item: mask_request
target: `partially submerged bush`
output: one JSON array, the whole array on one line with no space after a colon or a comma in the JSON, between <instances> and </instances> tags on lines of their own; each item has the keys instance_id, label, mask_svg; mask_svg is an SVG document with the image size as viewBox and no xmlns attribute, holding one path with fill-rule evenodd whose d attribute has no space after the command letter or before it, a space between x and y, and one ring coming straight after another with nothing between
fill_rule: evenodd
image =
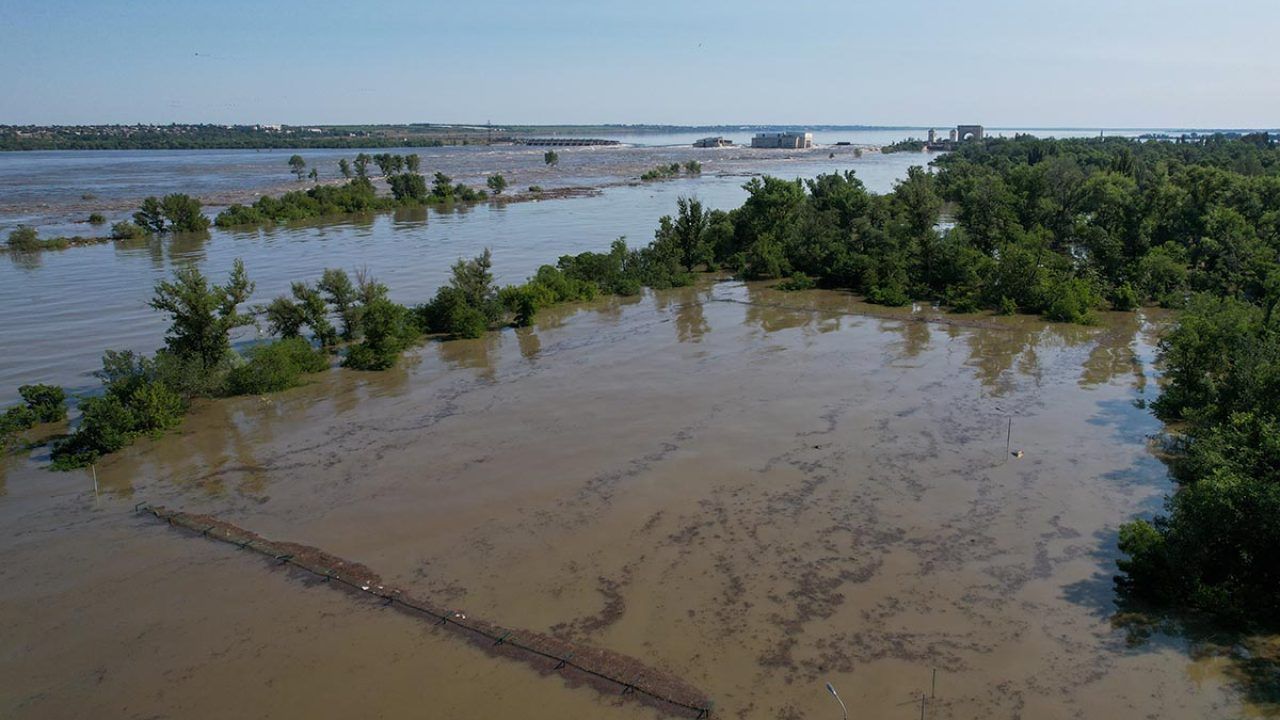
<instances>
[{"instance_id":1,"label":"partially submerged bush","mask_svg":"<svg viewBox=\"0 0 1280 720\"><path fill-rule=\"evenodd\" d=\"M8 408L0 417L0 446L7 445L9 438L16 433L29 429L36 424L36 415L27 405L18 405Z\"/></svg>"},{"instance_id":2,"label":"partially submerged bush","mask_svg":"<svg viewBox=\"0 0 1280 720\"><path fill-rule=\"evenodd\" d=\"M303 191L292 191L277 197L265 196L260 198L251 206L233 204L215 218L215 225L224 228L300 221L311 218L360 213L395 207L397 202L394 198L378 197L372 182L361 174L343 185L319 185Z\"/></svg>"},{"instance_id":3,"label":"partially submerged bush","mask_svg":"<svg viewBox=\"0 0 1280 720\"><path fill-rule=\"evenodd\" d=\"M1047 319L1058 322L1092 324L1096 322L1095 308L1100 304L1100 299L1092 285L1087 281L1080 278L1065 278L1051 285L1047 293L1047 306L1043 314Z\"/></svg>"},{"instance_id":4,"label":"partially submerged bush","mask_svg":"<svg viewBox=\"0 0 1280 720\"><path fill-rule=\"evenodd\" d=\"M418 333L409 309L384 298L378 298L364 307L362 317L364 340L349 349L343 364L347 367L363 370L381 370L393 367L400 355L417 337Z\"/></svg>"},{"instance_id":5,"label":"partially submerged bush","mask_svg":"<svg viewBox=\"0 0 1280 720\"><path fill-rule=\"evenodd\" d=\"M816 287L816 282L808 276L802 273L794 273L790 277L775 285L776 289L787 292L806 290L812 289Z\"/></svg>"},{"instance_id":6,"label":"partially submerged bush","mask_svg":"<svg viewBox=\"0 0 1280 720\"><path fill-rule=\"evenodd\" d=\"M0 416L0 449L7 445L11 437L17 433L29 429L42 422L55 422L65 419L67 412L65 402L65 393L61 387L49 385L25 385L18 388L24 404L7 408Z\"/></svg>"},{"instance_id":7,"label":"partially submerged bush","mask_svg":"<svg viewBox=\"0 0 1280 720\"><path fill-rule=\"evenodd\" d=\"M62 387L54 385L37 384L19 386L19 392L27 406L32 412L37 422L57 422L65 419L67 415L66 394Z\"/></svg>"},{"instance_id":8,"label":"partially submerged bush","mask_svg":"<svg viewBox=\"0 0 1280 720\"><path fill-rule=\"evenodd\" d=\"M229 372L227 380L227 395L252 395L280 391L299 385L304 374L320 372L329 368L329 361L323 352L315 349L302 337L293 337L254 347L247 351L245 363L235 367Z\"/></svg>"},{"instance_id":9,"label":"partially submerged bush","mask_svg":"<svg viewBox=\"0 0 1280 720\"><path fill-rule=\"evenodd\" d=\"M202 205L199 200L182 193L172 193L159 199L154 196L147 197L134 215L135 223L151 232L159 233L168 231L179 232L197 232L207 230L210 224L209 219L203 213Z\"/></svg>"},{"instance_id":10,"label":"partially submerged bush","mask_svg":"<svg viewBox=\"0 0 1280 720\"><path fill-rule=\"evenodd\" d=\"M144 238L149 234L146 230L133 222L125 221L121 221L111 225L110 237L115 240L139 239Z\"/></svg>"},{"instance_id":11,"label":"partially submerged bush","mask_svg":"<svg viewBox=\"0 0 1280 720\"><path fill-rule=\"evenodd\" d=\"M452 268L452 276L448 285L441 287L431 301L414 309L417 326L425 332L434 333L445 333L455 337L472 338L479 337L490 326L496 323L503 309L491 270L491 252L486 248L481 255L471 260L459 259Z\"/></svg>"},{"instance_id":12,"label":"partially submerged bush","mask_svg":"<svg viewBox=\"0 0 1280 720\"><path fill-rule=\"evenodd\" d=\"M7 240L7 247L11 250L21 252L28 252L42 249L42 244L38 236L38 231L34 228L24 225L20 225L9 233Z\"/></svg>"},{"instance_id":13,"label":"partially submerged bush","mask_svg":"<svg viewBox=\"0 0 1280 720\"><path fill-rule=\"evenodd\" d=\"M894 283L874 286L866 298L872 303L893 307L905 306L911 304L911 298L900 284Z\"/></svg>"},{"instance_id":14,"label":"partially submerged bush","mask_svg":"<svg viewBox=\"0 0 1280 720\"><path fill-rule=\"evenodd\" d=\"M90 465L103 455L120 450L141 435L159 433L177 426L186 410L186 402L180 394L158 379L156 362L130 352L118 353L108 352L104 357L103 369L97 374L104 382L105 392L102 396L85 398L80 402L81 420L75 432L54 444L52 455L54 469L65 470Z\"/></svg>"}]
</instances>

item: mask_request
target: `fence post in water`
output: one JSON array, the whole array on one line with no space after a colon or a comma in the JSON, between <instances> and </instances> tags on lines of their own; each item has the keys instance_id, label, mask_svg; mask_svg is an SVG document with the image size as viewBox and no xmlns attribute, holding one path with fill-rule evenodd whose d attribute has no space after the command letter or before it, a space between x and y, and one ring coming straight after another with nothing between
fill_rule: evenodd
<instances>
[{"instance_id":1,"label":"fence post in water","mask_svg":"<svg viewBox=\"0 0 1280 720\"><path fill-rule=\"evenodd\" d=\"M936 697L936 685L937 669L935 666L932 670L932 677L930 698Z\"/></svg>"},{"instance_id":2,"label":"fence post in water","mask_svg":"<svg viewBox=\"0 0 1280 720\"><path fill-rule=\"evenodd\" d=\"M920 716L921 720L925 720L926 704L927 698L922 692L921 703Z\"/></svg>"},{"instance_id":3,"label":"fence post in water","mask_svg":"<svg viewBox=\"0 0 1280 720\"><path fill-rule=\"evenodd\" d=\"M99 493L99 488L98 479L96 473L96 464L91 464L91 468L93 479L94 484L94 488L95 498Z\"/></svg>"},{"instance_id":4,"label":"fence post in water","mask_svg":"<svg viewBox=\"0 0 1280 720\"><path fill-rule=\"evenodd\" d=\"M1011 439L1012 417L1010 417L1008 421L1008 426L1006 446L1006 452L1004 458L1005 462L1007 462L1011 454Z\"/></svg>"}]
</instances>

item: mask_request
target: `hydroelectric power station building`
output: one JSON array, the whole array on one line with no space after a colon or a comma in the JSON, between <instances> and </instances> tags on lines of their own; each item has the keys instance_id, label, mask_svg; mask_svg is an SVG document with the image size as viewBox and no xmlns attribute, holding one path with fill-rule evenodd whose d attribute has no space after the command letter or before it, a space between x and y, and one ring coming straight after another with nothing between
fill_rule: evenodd
<instances>
[{"instance_id":1,"label":"hydroelectric power station building","mask_svg":"<svg viewBox=\"0 0 1280 720\"><path fill-rule=\"evenodd\" d=\"M758 133L752 139L751 148L786 149L805 149L813 147L812 133L784 132L774 132L770 133Z\"/></svg>"}]
</instances>

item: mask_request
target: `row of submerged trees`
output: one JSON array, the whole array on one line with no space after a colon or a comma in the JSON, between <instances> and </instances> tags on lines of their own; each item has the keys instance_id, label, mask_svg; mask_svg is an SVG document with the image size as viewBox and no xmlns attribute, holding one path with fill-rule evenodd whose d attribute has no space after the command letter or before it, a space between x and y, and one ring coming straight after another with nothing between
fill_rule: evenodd
<instances>
[{"instance_id":1,"label":"row of submerged trees","mask_svg":"<svg viewBox=\"0 0 1280 720\"><path fill-rule=\"evenodd\" d=\"M345 157L339 161L339 171L347 181L340 185L316 185L306 190L288 192L278 197L264 196L251 205L233 204L215 217L214 224L224 228L265 225L303 220L311 218L362 213L431 204L473 203L486 199L486 193L455 182L447 175L436 171L430 182L420 173L421 161L417 154L401 155L388 153L368 154L360 152L351 163ZM390 196L379 196L370 174L370 163L376 166L391 192ZM506 187L506 181L500 174L486 179L490 191L499 195ZM306 165L302 156L294 155L289 161L290 168L302 179ZM313 168L312 179L319 179Z\"/></svg>"},{"instance_id":2,"label":"row of submerged trees","mask_svg":"<svg viewBox=\"0 0 1280 720\"><path fill-rule=\"evenodd\" d=\"M81 419L74 433L53 443L53 467L63 469L85 466L147 434L161 433L177 426L193 398L261 394L298 385L305 374L328 369L331 355L340 354L343 366L365 371L392 368L404 350L427 333L447 338L474 338L503 324L529 325L539 309L561 302L591 299L602 293L633 295L646 286L660 288L689 284L699 260L690 251L692 239L706 228L685 225L689 218L707 216L698 201L680 199L681 219L663 218L653 244L634 250L618 239L607 252L563 256L556 265L543 265L527 283L499 288L493 278L490 251L453 265L450 280L428 301L411 308L390 301L387 287L362 271L352 276L340 269L327 269L315 282L295 281L288 292L251 313L242 310L255 289L241 261L237 261L226 283L213 286L197 268L187 266L157 285L149 306L171 318L163 349L150 358L130 352L107 351L98 377L103 381L103 394L81 399ZM259 316L277 340L252 347L242 355L231 348L231 331L258 322Z\"/></svg>"},{"instance_id":3,"label":"row of submerged trees","mask_svg":"<svg viewBox=\"0 0 1280 720\"><path fill-rule=\"evenodd\" d=\"M693 276L669 242L661 239L646 248L631 251L621 239L607 252L564 256L557 265L543 266L526 284L499 288L494 281L490 251L453 265L450 281L430 300L412 308L390 301L388 287L361 270L352 275L340 269L326 269L315 282L294 281L289 292L248 313L244 309L256 287L238 259L224 285L213 284L193 265L177 270L172 279L157 284L149 305L171 319L163 349L149 357L127 351L106 351L102 369L96 373L103 384L103 393L80 399L81 418L74 432L53 442L52 465L58 469L82 468L144 436L162 433L177 426L195 398L266 394L298 385L306 374L329 369L333 355L339 355L343 366L360 370L384 370L394 366L402 353L427 333L446 338L475 338L501 324L530 325L537 310L561 302L594 298L601 293L637 294L643 286L666 287L691 283ZM61 387L25 386L20 391L29 404L7 410L0 428L7 439L36 423L66 418ZM235 329L260 322L276 340L252 346L242 354L232 348L230 336ZM39 408L56 391L61 414L55 417Z\"/></svg>"},{"instance_id":4,"label":"row of submerged trees","mask_svg":"<svg viewBox=\"0 0 1280 720\"><path fill-rule=\"evenodd\" d=\"M27 226L20 226L10 232L7 241L7 249L14 252L31 252L45 250L59 250L74 246L94 244L115 240L141 239L153 234L169 232L200 232L208 229L211 221L204 215L200 201L185 194L175 193L160 198L152 196L145 199L131 221L123 221L113 224L108 236L40 238L37 229ZM91 223L97 225L105 222L105 218L96 213L91 218Z\"/></svg>"}]
</instances>

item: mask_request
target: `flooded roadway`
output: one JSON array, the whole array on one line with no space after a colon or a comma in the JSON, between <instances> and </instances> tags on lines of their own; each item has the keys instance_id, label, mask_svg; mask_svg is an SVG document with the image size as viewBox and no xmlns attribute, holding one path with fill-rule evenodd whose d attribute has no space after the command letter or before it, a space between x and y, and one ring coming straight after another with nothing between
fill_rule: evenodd
<instances>
[{"instance_id":1,"label":"flooded roadway","mask_svg":"<svg viewBox=\"0 0 1280 720\"><path fill-rule=\"evenodd\" d=\"M279 396L202 403L175 435L140 443L98 465L99 495L90 475L45 473L42 454L9 460L0 478L0 717L392 717L653 718L656 711L489 656L418 620L301 582L250 557L130 514L139 500L220 517L267 536L301 542L368 565L389 581L477 616L605 647L685 677L716 699L715 718L839 718L823 683L833 682L855 717L916 718L937 667L936 695L926 706L928 718L1224 717L1277 711L1252 701L1234 663L1193 650L1183 637L1158 635L1134 645L1111 623L1117 525L1156 508L1169 480L1146 440L1160 425L1134 402L1154 398L1153 345L1159 317L1114 313L1098 328L1046 324L1031 318L969 318L930 324L826 290L789 294L728 282L543 312L534 328L493 333L480 340L427 344L401 368L384 373L331 372ZM1022 458L1005 455L1009 417Z\"/></svg>"}]
</instances>

